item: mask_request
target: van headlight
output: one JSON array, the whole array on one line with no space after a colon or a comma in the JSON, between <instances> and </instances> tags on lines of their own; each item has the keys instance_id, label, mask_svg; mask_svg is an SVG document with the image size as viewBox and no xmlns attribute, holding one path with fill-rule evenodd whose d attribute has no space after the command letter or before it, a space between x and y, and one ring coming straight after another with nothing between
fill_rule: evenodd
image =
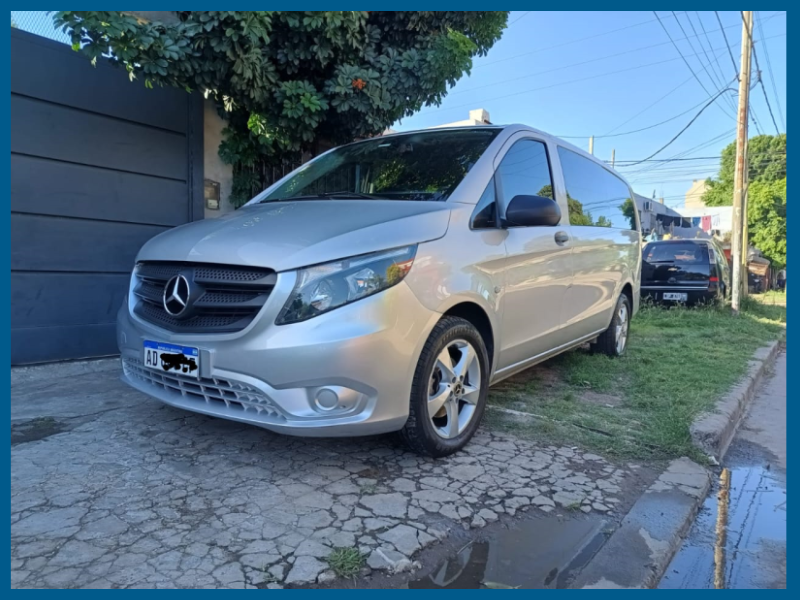
<instances>
[{"instance_id":1,"label":"van headlight","mask_svg":"<svg viewBox=\"0 0 800 600\"><path fill-rule=\"evenodd\" d=\"M380 292L402 281L409 271L414 261L417 245L413 245L400 248L352 257L309 267L298 270L297 282L293 291L276 320L276 326L303 321L360 299Z\"/></svg>"}]
</instances>

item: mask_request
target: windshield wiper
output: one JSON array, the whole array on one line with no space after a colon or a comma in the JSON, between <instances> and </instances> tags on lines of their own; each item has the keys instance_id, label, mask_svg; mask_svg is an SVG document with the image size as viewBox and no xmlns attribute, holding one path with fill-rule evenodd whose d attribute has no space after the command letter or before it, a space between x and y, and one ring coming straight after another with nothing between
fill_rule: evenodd
<instances>
[{"instance_id":1,"label":"windshield wiper","mask_svg":"<svg viewBox=\"0 0 800 600\"><path fill-rule=\"evenodd\" d=\"M387 198L369 194L357 192L343 191L328 192L317 194L301 195L290 197L274 199L266 199L261 201L261 203L272 202L302 201L307 200L344 199L359 199L382 200Z\"/></svg>"},{"instance_id":2,"label":"windshield wiper","mask_svg":"<svg viewBox=\"0 0 800 600\"><path fill-rule=\"evenodd\" d=\"M363 199L388 199L383 197L371 194L365 193L345 191L338 191L336 192L331 192L320 194L326 198L340 198Z\"/></svg>"}]
</instances>

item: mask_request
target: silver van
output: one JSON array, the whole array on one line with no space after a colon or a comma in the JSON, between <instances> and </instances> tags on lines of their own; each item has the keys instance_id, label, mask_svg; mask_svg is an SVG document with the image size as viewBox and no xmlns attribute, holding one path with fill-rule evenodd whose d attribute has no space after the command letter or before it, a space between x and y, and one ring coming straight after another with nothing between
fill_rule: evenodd
<instances>
[{"instance_id":1,"label":"silver van","mask_svg":"<svg viewBox=\"0 0 800 600\"><path fill-rule=\"evenodd\" d=\"M150 239L138 254L127 299L117 318L124 381L143 392L175 407L257 425L277 432L307 436L354 436L399 431L413 450L440 457L461 449L475 433L486 407L488 386L552 356L590 341L596 351L617 357L626 350L630 320L639 307L641 246L638 218L629 184L600 161L573 146L529 127L515 125L433 129L379 137L334 148L300 167L231 215L187 224Z\"/></svg>"}]
</instances>

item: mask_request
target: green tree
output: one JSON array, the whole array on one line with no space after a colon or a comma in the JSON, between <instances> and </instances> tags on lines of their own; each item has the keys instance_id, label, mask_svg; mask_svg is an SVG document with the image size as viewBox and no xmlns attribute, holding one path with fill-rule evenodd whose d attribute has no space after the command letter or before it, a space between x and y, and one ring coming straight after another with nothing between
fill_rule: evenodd
<instances>
[{"instance_id":1,"label":"green tree","mask_svg":"<svg viewBox=\"0 0 800 600\"><path fill-rule=\"evenodd\" d=\"M606 216L602 215L601 215L594 224L595 226L602 227L612 227L612 223Z\"/></svg>"},{"instance_id":2,"label":"green tree","mask_svg":"<svg viewBox=\"0 0 800 600\"><path fill-rule=\"evenodd\" d=\"M786 177L786 133L779 136L762 135L751 138L748 143L748 172L750 184L761 181L776 181ZM717 177L707 181L709 187L703 196L703 200L707 206L728 206L732 205L735 168L736 143L732 142L722 151L720 171Z\"/></svg>"},{"instance_id":3,"label":"green tree","mask_svg":"<svg viewBox=\"0 0 800 600\"><path fill-rule=\"evenodd\" d=\"M508 11L182 11L178 23L145 22L117 11L56 11L55 23L71 35L73 48L95 61L104 56L127 69L131 78L143 78L146 86L162 85L202 91L215 99L227 112L229 127L219 155L234 166L234 173L248 173L252 181L239 183L239 187L258 189L263 183L264 166L320 150L320 143L337 144L380 133L392 123L427 106L439 105L449 89L471 68L473 57L485 55L501 35L507 23Z\"/></svg>"},{"instance_id":4,"label":"green tree","mask_svg":"<svg viewBox=\"0 0 800 600\"><path fill-rule=\"evenodd\" d=\"M574 199L567 194L569 219L570 224L575 225L589 226L593 225L592 217L590 212L584 213L582 203Z\"/></svg>"},{"instance_id":5,"label":"green tree","mask_svg":"<svg viewBox=\"0 0 800 600\"><path fill-rule=\"evenodd\" d=\"M786 177L773 181L757 181L749 185L748 194L748 233L750 243L759 249L773 264L774 268L783 268L786 264L787 247L786 232Z\"/></svg>"},{"instance_id":6,"label":"green tree","mask_svg":"<svg viewBox=\"0 0 800 600\"><path fill-rule=\"evenodd\" d=\"M748 173L749 177L747 217L750 242L756 247L778 268L785 266L786 262L786 134L778 136L762 135L750 139L748 145ZM709 206L732 206L733 196L736 144L732 143L722 151L720 172L717 178L708 180L709 188L703 196L703 201Z\"/></svg>"},{"instance_id":7,"label":"green tree","mask_svg":"<svg viewBox=\"0 0 800 600\"><path fill-rule=\"evenodd\" d=\"M636 229L636 212L637 210L634 202L632 198L627 198L621 206L619 207L624 216L628 219L631 229Z\"/></svg>"}]
</instances>

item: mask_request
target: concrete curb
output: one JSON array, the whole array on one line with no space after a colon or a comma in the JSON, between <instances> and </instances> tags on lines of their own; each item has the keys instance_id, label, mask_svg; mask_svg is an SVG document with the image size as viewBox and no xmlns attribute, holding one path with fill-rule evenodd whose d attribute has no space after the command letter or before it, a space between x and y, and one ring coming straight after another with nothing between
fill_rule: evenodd
<instances>
[{"instance_id":1,"label":"concrete curb","mask_svg":"<svg viewBox=\"0 0 800 600\"><path fill-rule=\"evenodd\" d=\"M710 472L686 457L673 461L652 486L639 498L614 534L576 579L571 587L587 589L647 589L657 584L681 543L710 488ZM780 350L780 342L776 341L756 351L750 361L745 377L718 402L712 412L700 415L689 428L693 442L714 460L721 461L731 442L765 372Z\"/></svg>"},{"instance_id":2,"label":"concrete curb","mask_svg":"<svg viewBox=\"0 0 800 600\"><path fill-rule=\"evenodd\" d=\"M656 586L692 523L697 511L710 489L710 474L705 468L685 457L673 461L657 480L636 502L619 527L591 561L579 574L571 587L582 589L646 589Z\"/></svg>"},{"instance_id":3,"label":"concrete curb","mask_svg":"<svg viewBox=\"0 0 800 600\"><path fill-rule=\"evenodd\" d=\"M705 454L720 464L730 444L768 366L772 363L780 348L780 343L776 341L756 351L750 361L745 377L722 398L711 412L700 415L690 427L690 433L694 444L702 449Z\"/></svg>"}]
</instances>

